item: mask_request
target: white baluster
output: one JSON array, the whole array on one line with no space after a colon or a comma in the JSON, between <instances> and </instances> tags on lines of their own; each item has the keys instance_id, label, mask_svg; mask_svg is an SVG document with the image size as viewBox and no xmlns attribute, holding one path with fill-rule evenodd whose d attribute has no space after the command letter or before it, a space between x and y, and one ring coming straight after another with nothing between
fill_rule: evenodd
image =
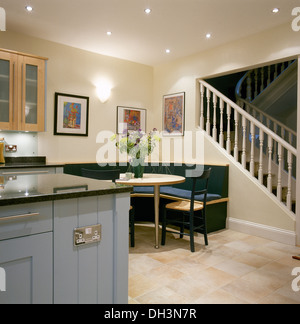
<instances>
[{"instance_id":1,"label":"white baluster","mask_svg":"<svg viewBox=\"0 0 300 324\"><path fill-rule=\"evenodd\" d=\"M271 82L271 67L269 64L268 69L268 75L267 84L268 86Z\"/></svg>"},{"instance_id":2,"label":"white baluster","mask_svg":"<svg viewBox=\"0 0 300 324\"><path fill-rule=\"evenodd\" d=\"M261 93L264 89L264 69L262 66L261 71L261 84L260 91Z\"/></svg>"},{"instance_id":3,"label":"white baluster","mask_svg":"<svg viewBox=\"0 0 300 324\"><path fill-rule=\"evenodd\" d=\"M216 119L217 119L216 114L217 97L217 96L214 92L213 95L213 138L216 142L217 140L217 136Z\"/></svg>"},{"instance_id":4,"label":"white baluster","mask_svg":"<svg viewBox=\"0 0 300 324\"><path fill-rule=\"evenodd\" d=\"M281 126L280 136L284 139L285 139L285 131L283 127Z\"/></svg>"},{"instance_id":5,"label":"white baluster","mask_svg":"<svg viewBox=\"0 0 300 324\"><path fill-rule=\"evenodd\" d=\"M254 97L255 99L258 94L258 69L256 69L254 70L255 76L254 75L255 81L255 88L254 93Z\"/></svg>"},{"instance_id":6,"label":"white baluster","mask_svg":"<svg viewBox=\"0 0 300 324\"><path fill-rule=\"evenodd\" d=\"M251 144L250 159L250 172L253 177L254 175L254 168L255 164L254 163L254 158L255 140L255 126L253 122L251 122L250 131Z\"/></svg>"},{"instance_id":7,"label":"white baluster","mask_svg":"<svg viewBox=\"0 0 300 324\"><path fill-rule=\"evenodd\" d=\"M202 83L200 83L200 97L201 95L200 104L200 128L204 130L204 87Z\"/></svg>"},{"instance_id":8,"label":"white baluster","mask_svg":"<svg viewBox=\"0 0 300 324\"><path fill-rule=\"evenodd\" d=\"M263 112L262 114L262 112L258 112L258 119L262 124L264 120Z\"/></svg>"},{"instance_id":9,"label":"white baluster","mask_svg":"<svg viewBox=\"0 0 300 324\"><path fill-rule=\"evenodd\" d=\"M291 145L293 145L292 140L292 134L289 130L288 135L288 143Z\"/></svg>"},{"instance_id":10,"label":"white baluster","mask_svg":"<svg viewBox=\"0 0 300 324\"><path fill-rule=\"evenodd\" d=\"M207 115L206 128L206 132L207 132L209 136L210 134L210 97L211 93L209 89L207 87L206 91L207 101Z\"/></svg>"},{"instance_id":11,"label":"white baluster","mask_svg":"<svg viewBox=\"0 0 300 324\"><path fill-rule=\"evenodd\" d=\"M239 115L237 111L238 110L234 110L234 114L235 128L235 134L234 151L234 157L237 162L238 160L238 121Z\"/></svg>"},{"instance_id":12,"label":"white baluster","mask_svg":"<svg viewBox=\"0 0 300 324\"><path fill-rule=\"evenodd\" d=\"M268 174L267 183L267 187L270 193L271 191L272 193L272 158L273 140L272 138L269 134L268 137Z\"/></svg>"},{"instance_id":13,"label":"white baluster","mask_svg":"<svg viewBox=\"0 0 300 324\"><path fill-rule=\"evenodd\" d=\"M282 201L282 146L279 142L278 144L278 168L277 185L277 197L279 201Z\"/></svg>"},{"instance_id":14,"label":"white baluster","mask_svg":"<svg viewBox=\"0 0 300 324\"><path fill-rule=\"evenodd\" d=\"M231 110L231 107L228 102L227 105L227 134L226 149L228 154L231 154L231 141L230 137L231 133L230 126Z\"/></svg>"},{"instance_id":15,"label":"white baluster","mask_svg":"<svg viewBox=\"0 0 300 324\"><path fill-rule=\"evenodd\" d=\"M287 207L290 211L292 208L292 200L291 202L292 194L292 190L291 186L292 182L292 154L289 150L288 153L288 157L287 161L288 165L288 180L287 197Z\"/></svg>"},{"instance_id":16,"label":"white baluster","mask_svg":"<svg viewBox=\"0 0 300 324\"><path fill-rule=\"evenodd\" d=\"M251 114L251 109L249 105L247 103L245 109L247 113Z\"/></svg>"},{"instance_id":17,"label":"white baluster","mask_svg":"<svg viewBox=\"0 0 300 324\"><path fill-rule=\"evenodd\" d=\"M246 122L247 124L245 116L242 116L242 164L243 168L246 168Z\"/></svg>"},{"instance_id":18,"label":"white baluster","mask_svg":"<svg viewBox=\"0 0 300 324\"><path fill-rule=\"evenodd\" d=\"M252 97L252 90L251 85L252 79L251 81L251 76L249 73L249 76L247 78L247 100L250 101L251 101Z\"/></svg>"},{"instance_id":19,"label":"white baluster","mask_svg":"<svg viewBox=\"0 0 300 324\"><path fill-rule=\"evenodd\" d=\"M224 141L223 124L223 116L224 106L224 102L221 98L220 100L220 132L219 143L223 149L224 147Z\"/></svg>"},{"instance_id":20,"label":"white baluster","mask_svg":"<svg viewBox=\"0 0 300 324\"><path fill-rule=\"evenodd\" d=\"M260 149L259 162L258 179L261 184L263 184L263 148L264 138L264 134L261 128L259 131L259 139L260 145L259 143Z\"/></svg>"},{"instance_id":21,"label":"white baluster","mask_svg":"<svg viewBox=\"0 0 300 324\"><path fill-rule=\"evenodd\" d=\"M278 65L279 64L274 64L274 68L275 68L274 74L273 81L277 78L278 72L277 73Z\"/></svg>"}]
</instances>

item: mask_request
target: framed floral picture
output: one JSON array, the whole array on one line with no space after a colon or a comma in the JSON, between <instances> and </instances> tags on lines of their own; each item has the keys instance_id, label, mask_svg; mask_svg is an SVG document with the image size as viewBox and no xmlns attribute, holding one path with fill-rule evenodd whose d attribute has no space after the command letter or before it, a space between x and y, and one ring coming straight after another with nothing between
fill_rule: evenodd
<instances>
[{"instance_id":1,"label":"framed floral picture","mask_svg":"<svg viewBox=\"0 0 300 324\"><path fill-rule=\"evenodd\" d=\"M117 109L117 132L118 134L122 134L128 131L128 132L135 131L140 129L145 132L146 132L146 109L118 106Z\"/></svg>"},{"instance_id":2,"label":"framed floral picture","mask_svg":"<svg viewBox=\"0 0 300 324\"><path fill-rule=\"evenodd\" d=\"M185 115L185 91L180 93L172 94L163 96L163 129L162 134L165 136L180 136L184 135Z\"/></svg>"},{"instance_id":3,"label":"framed floral picture","mask_svg":"<svg viewBox=\"0 0 300 324\"><path fill-rule=\"evenodd\" d=\"M75 95L59 93L55 93L54 125L54 135L63 135L84 136L88 136L88 125L89 103L89 98L87 97Z\"/></svg>"}]
</instances>

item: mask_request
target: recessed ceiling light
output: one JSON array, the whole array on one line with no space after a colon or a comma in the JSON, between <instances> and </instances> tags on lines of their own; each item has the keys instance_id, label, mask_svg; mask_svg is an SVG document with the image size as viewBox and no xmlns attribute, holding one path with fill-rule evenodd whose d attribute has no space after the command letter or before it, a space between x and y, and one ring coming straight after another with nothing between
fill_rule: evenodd
<instances>
[{"instance_id":1,"label":"recessed ceiling light","mask_svg":"<svg viewBox=\"0 0 300 324\"><path fill-rule=\"evenodd\" d=\"M272 12L274 13L278 13L279 12L279 8L273 8Z\"/></svg>"},{"instance_id":2,"label":"recessed ceiling light","mask_svg":"<svg viewBox=\"0 0 300 324\"><path fill-rule=\"evenodd\" d=\"M112 32L111 31L107 31L106 35L107 34L109 36L113 35L112 34Z\"/></svg>"},{"instance_id":3,"label":"recessed ceiling light","mask_svg":"<svg viewBox=\"0 0 300 324\"><path fill-rule=\"evenodd\" d=\"M150 8L146 8L144 11L146 14L150 14L152 10Z\"/></svg>"},{"instance_id":4,"label":"recessed ceiling light","mask_svg":"<svg viewBox=\"0 0 300 324\"><path fill-rule=\"evenodd\" d=\"M170 49L166 49L165 51L168 55L170 53Z\"/></svg>"},{"instance_id":5,"label":"recessed ceiling light","mask_svg":"<svg viewBox=\"0 0 300 324\"><path fill-rule=\"evenodd\" d=\"M33 7L28 5L25 7L26 11L31 12L33 11Z\"/></svg>"},{"instance_id":6,"label":"recessed ceiling light","mask_svg":"<svg viewBox=\"0 0 300 324\"><path fill-rule=\"evenodd\" d=\"M211 38L211 34L209 33L207 33L206 36L207 39L210 39Z\"/></svg>"}]
</instances>

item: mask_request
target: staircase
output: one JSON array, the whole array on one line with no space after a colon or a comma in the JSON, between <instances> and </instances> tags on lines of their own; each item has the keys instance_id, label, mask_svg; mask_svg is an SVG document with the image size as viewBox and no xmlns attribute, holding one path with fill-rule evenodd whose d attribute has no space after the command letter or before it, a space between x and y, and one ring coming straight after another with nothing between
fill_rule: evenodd
<instances>
[{"instance_id":1,"label":"staircase","mask_svg":"<svg viewBox=\"0 0 300 324\"><path fill-rule=\"evenodd\" d=\"M285 140L294 147L296 147L297 133L292 129L288 127L273 116L280 113L286 114L292 109L297 110L296 102L291 103L290 97L297 97L297 62L294 60L252 70L248 71L241 79L236 86L236 100L237 104Z\"/></svg>"},{"instance_id":2,"label":"staircase","mask_svg":"<svg viewBox=\"0 0 300 324\"><path fill-rule=\"evenodd\" d=\"M286 209L295 214L296 198L296 163L297 155L296 144L297 134L293 131L254 104L258 97L263 98L262 93L266 91L286 73L291 70L292 62L288 62L280 67L276 65L247 72L237 85L237 104L203 80L199 80L200 86L200 127L222 147L226 153L233 156L234 160L249 172L249 176L254 177L259 184L266 187L270 194L274 195Z\"/></svg>"}]
</instances>

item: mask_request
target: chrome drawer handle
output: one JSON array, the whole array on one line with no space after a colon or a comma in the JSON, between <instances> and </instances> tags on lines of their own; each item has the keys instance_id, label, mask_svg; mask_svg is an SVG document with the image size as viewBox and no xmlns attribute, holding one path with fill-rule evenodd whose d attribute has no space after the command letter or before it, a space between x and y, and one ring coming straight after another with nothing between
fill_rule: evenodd
<instances>
[{"instance_id":1,"label":"chrome drawer handle","mask_svg":"<svg viewBox=\"0 0 300 324\"><path fill-rule=\"evenodd\" d=\"M17 172L2 172L2 175L11 175L26 174L34 174L45 173L49 173L49 171L19 171Z\"/></svg>"},{"instance_id":2,"label":"chrome drawer handle","mask_svg":"<svg viewBox=\"0 0 300 324\"><path fill-rule=\"evenodd\" d=\"M4 217L0 217L0 221L4 221L13 220L21 218L23 218L35 216L39 216L41 214L39 213L27 213L29 214L25 214L10 216Z\"/></svg>"}]
</instances>

